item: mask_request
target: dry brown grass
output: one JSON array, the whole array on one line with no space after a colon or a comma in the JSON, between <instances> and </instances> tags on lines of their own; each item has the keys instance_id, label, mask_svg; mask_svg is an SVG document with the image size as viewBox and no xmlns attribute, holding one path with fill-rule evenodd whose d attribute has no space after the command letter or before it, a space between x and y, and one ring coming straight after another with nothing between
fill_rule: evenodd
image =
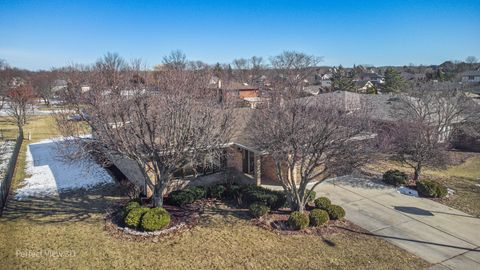
<instances>
[{"instance_id":1,"label":"dry brown grass","mask_svg":"<svg viewBox=\"0 0 480 270\"><path fill-rule=\"evenodd\" d=\"M425 261L381 239L371 236L347 232L329 236L325 239L318 236L297 236L279 235L252 225L249 221L233 213L214 208L201 216L199 226L179 235L168 236L158 241L130 241L115 237L106 231L104 217L109 209L125 199L123 190L117 185L110 185L99 189L86 191L82 190L61 194L60 198L32 198L24 201L10 200L0 220L0 268L11 269L135 269L143 268L158 269L332 269L420 269L429 266ZM34 141L57 135L50 118L40 118L31 123ZM46 256L30 257L17 256L17 252L31 251L36 252L42 251L69 252L75 257L52 257ZM17 185L23 181L25 150L24 145L18 168Z\"/></svg>"},{"instance_id":2,"label":"dry brown grass","mask_svg":"<svg viewBox=\"0 0 480 270\"><path fill-rule=\"evenodd\" d=\"M10 204L5 215L0 221L0 264L11 269L21 268L28 269L68 269L72 268L105 269L119 268L126 269L145 268L164 269L337 269L420 269L429 266L426 262L383 240L375 237L348 232L327 236L326 239L319 236L279 235L252 225L249 221L225 209L213 208L202 215L198 226L179 235L168 236L157 242L149 241L128 241L109 234L104 228L103 214L107 208L115 204L123 198L116 187L111 186L94 191L66 194L60 199L35 199L28 201L15 201ZM75 251L75 257L59 258L44 257L32 258L22 258L15 255L17 251L34 250Z\"/></svg>"}]
</instances>

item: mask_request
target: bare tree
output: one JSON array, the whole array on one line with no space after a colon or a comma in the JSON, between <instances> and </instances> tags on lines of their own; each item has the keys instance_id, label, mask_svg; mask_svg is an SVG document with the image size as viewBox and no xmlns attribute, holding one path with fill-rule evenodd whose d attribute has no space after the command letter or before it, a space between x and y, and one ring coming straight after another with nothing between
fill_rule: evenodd
<instances>
[{"instance_id":1,"label":"bare tree","mask_svg":"<svg viewBox=\"0 0 480 270\"><path fill-rule=\"evenodd\" d=\"M396 155L397 159L414 169L414 180L417 181L420 177L423 166L444 166L448 160L447 151L454 128L469 120L473 116L471 104L463 93L450 84L426 84L411 90L407 93L400 96L399 100L394 107L394 112L396 119L395 125L387 135L391 138L391 149Z\"/></svg>"},{"instance_id":2,"label":"bare tree","mask_svg":"<svg viewBox=\"0 0 480 270\"><path fill-rule=\"evenodd\" d=\"M140 84L137 80L131 80L132 74L136 74L143 78L148 78L146 71L130 65L119 76L125 80L118 84L117 91L112 91L107 84L101 83L107 81L94 76L89 81L91 88L89 92L69 91L76 94L70 96L67 101L70 107L86 116L84 120L90 125L93 134L92 145L111 156L120 156L133 160L143 174L148 186L153 190L153 201L155 206L163 206L162 197L166 188L173 178L174 172L187 165L196 165L208 158L215 158L223 153L222 148L228 140L229 132L229 112L217 106L214 92L207 88L209 77L208 71L193 71L181 69L172 69L161 72L153 91L148 80ZM61 129L70 136L78 131L80 123L68 121L68 111L58 117ZM103 72L94 69L93 73L100 72L99 77ZM85 146L85 138L81 142Z\"/></svg>"},{"instance_id":3,"label":"bare tree","mask_svg":"<svg viewBox=\"0 0 480 270\"><path fill-rule=\"evenodd\" d=\"M9 103L6 109L13 122L16 124L19 129L20 134L23 134L23 128L26 124L31 110L31 105L33 105L35 98L33 87L29 84L23 84L16 87L11 88L8 92L7 96Z\"/></svg>"},{"instance_id":4,"label":"bare tree","mask_svg":"<svg viewBox=\"0 0 480 270\"><path fill-rule=\"evenodd\" d=\"M288 197L292 210L304 211L309 195L307 185L314 182L312 189L329 177L349 172L354 168L360 166L368 156L368 127L367 110L363 108L356 111L354 115L342 109L337 99L323 97L293 98L285 89L283 98L274 98L268 107L257 111L250 125L252 137L256 141L259 148L271 155L275 164L276 175Z\"/></svg>"},{"instance_id":5,"label":"bare tree","mask_svg":"<svg viewBox=\"0 0 480 270\"><path fill-rule=\"evenodd\" d=\"M39 97L43 99L44 103L49 106L50 106L50 102L52 97L54 96L53 90L55 79L55 72L51 71L39 71L34 73L33 73L31 77L31 82L35 92Z\"/></svg>"},{"instance_id":6,"label":"bare tree","mask_svg":"<svg viewBox=\"0 0 480 270\"><path fill-rule=\"evenodd\" d=\"M117 88L122 80L123 79L119 77L124 73L122 73L126 68L126 61L116 53L111 53L109 52L100 59L98 59L95 68L97 77L97 80L105 80L100 83L105 84L113 90Z\"/></svg>"},{"instance_id":7,"label":"bare tree","mask_svg":"<svg viewBox=\"0 0 480 270\"><path fill-rule=\"evenodd\" d=\"M466 63L470 64L474 64L478 62L478 59L474 56L468 56L465 61Z\"/></svg>"},{"instance_id":8,"label":"bare tree","mask_svg":"<svg viewBox=\"0 0 480 270\"><path fill-rule=\"evenodd\" d=\"M274 78L271 80L275 83L274 88L281 89L288 89L297 93L299 93L307 83L307 79L315 73L315 69L322 60L322 58L316 56L294 51L284 51L283 53L270 59L271 65L274 71Z\"/></svg>"},{"instance_id":9,"label":"bare tree","mask_svg":"<svg viewBox=\"0 0 480 270\"><path fill-rule=\"evenodd\" d=\"M166 68L171 69L184 69L186 68L188 63L186 55L180 50L173 50L175 51L171 51L169 55L163 57L163 61L162 62Z\"/></svg>"},{"instance_id":10,"label":"bare tree","mask_svg":"<svg viewBox=\"0 0 480 270\"><path fill-rule=\"evenodd\" d=\"M233 68L232 72L235 80L242 83L246 83L251 85L255 85L258 81L261 76L264 75L265 71L268 67L266 63L262 57L252 56L251 58L247 59L242 58L234 60L232 64Z\"/></svg>"}]
</instances>

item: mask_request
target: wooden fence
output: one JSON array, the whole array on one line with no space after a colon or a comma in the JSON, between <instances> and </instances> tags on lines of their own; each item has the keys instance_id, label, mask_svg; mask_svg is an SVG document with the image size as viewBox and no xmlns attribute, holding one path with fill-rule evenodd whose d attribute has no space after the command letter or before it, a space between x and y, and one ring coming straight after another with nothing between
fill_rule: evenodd
<instances>
[{"instance_id":1,"label":"wooden fence","mask_svg":"<svg viewBox=\"0 0 480 270\"><path fill-rule=\"evenodd\" d=\"M14 176L17 159L19 154L23 139L23 133L20 133L17 137L12 155L11 155L6 172L3 177L0 181L0 217L2 214L4 206L5 207L8 197L12 181Z\"/></svg>"}]
</instances>

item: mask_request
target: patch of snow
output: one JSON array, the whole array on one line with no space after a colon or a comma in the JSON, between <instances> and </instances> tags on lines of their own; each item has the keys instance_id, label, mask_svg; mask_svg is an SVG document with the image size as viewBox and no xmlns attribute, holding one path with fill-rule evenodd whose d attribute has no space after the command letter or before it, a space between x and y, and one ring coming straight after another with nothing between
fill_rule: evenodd
<instances>
[{"instance_id":1,"label":"patch of snow","mask_svg":"<svg viewBox=\"0 0 480 270\"><path fill-rule=\"evenodd\" d=\"M480 184L476 184L474 185L480 187Z\"/></svg>"},{"instance_id":2,"label":"patch of snow","mask_svg":"<svg viewBox=\"0 0 480 270\"><path fill-rule=\"evenodd\" d=\"M402 194L411 196L415 197L419 197L418 192L416 190L406 187L400 187L397 189L397 193L398 192Z\"/></svg>"},{"instance_id":3,"label":"patch of snow","mask_svg":"<svg viewBox=\"0 0 480 270\"><path fill-rule=\"evenodd\" d=\"M90 188L98 185L112 182L113 180L106 170L103 168L92 159L86 158L79 160L74 160L66 161L62 156L59 150L59 145L62 140L46 140L36 143L29 144L27 148L26 165L26 174L31 176L25 179L24 186L16 190L15 198L20 200L31 196L43 196L58 195L59 192L67 190L83 188Z\"/></svg>"},{"instance_id":4,"label":"patch of snow","mask_svg":"<svg viewBox=\"0 0 480 270\"><path fill-rule=\"evenodd\" d=\"M4 141L0 142L0 153L1 151L0 158L0 177L2 177L3 178L5 174L8 167L9 162L13 152L15 144L15 141Z\"/></svg>"}]
</instances>

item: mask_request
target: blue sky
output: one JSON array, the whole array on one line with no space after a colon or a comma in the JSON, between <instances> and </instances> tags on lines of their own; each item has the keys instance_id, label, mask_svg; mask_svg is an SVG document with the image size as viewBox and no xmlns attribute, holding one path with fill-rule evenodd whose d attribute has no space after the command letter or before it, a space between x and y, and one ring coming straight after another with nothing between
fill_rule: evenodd
<instances>
[{"instance_id":1,"label":"blue sky","mask_svg":"<svg viewBox=\"0 0 480 270\"><path fill-rule=\"evenodd\" d=\"M75 63L91 63L107 52L117 52L127 59L141 58L152 66L161 62L162 56L175 49L182 49L191 60L202 60L208 63L227 62L239 57L262 56L267 58L286 50L296 50L324 57L324 65L337 65L370 64L379 65L438 64L446 60L463 60L471 54L480 58L480 1L444 1L440 0L424 1L396 1L392 0L378 1L260 1L212 1L208 0L188 1L66 1L24 1L0 0L0 58L6 59L11 65L32 69L43 69Z\"/></svg>"}]
</instances>

